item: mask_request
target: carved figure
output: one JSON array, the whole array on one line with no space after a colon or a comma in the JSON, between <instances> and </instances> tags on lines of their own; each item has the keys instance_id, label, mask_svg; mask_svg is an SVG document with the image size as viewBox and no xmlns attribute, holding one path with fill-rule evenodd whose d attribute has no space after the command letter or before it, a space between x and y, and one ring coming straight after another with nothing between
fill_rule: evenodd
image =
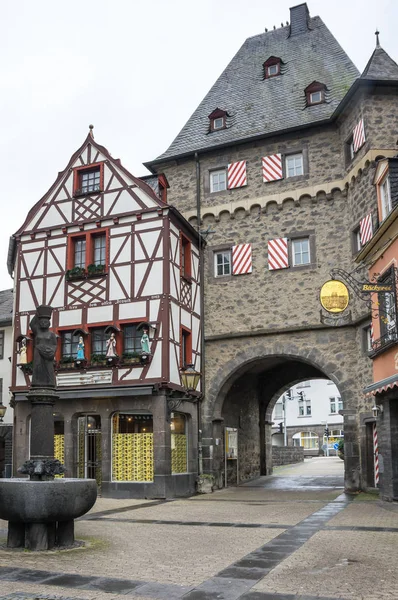
<instances>
[{"instance_id":1,"label":"carved figure","mask_svg":"<svg viewBox=\"0 0 398 600\"><path fill-rule=\"evenodd\" d=\"M76 360L85 360L84 349L84 341L82 336L79 336L79 340L77 348L77 351Z\"/></svg>"},{"instance_id":2,"label":"carved figure","mask_svg":"<svg viewBox=\"0 0 398 600\"><path fill-rule=\"evenodd\" d=\"M106 343L107 347L106 357L110 358L117 357L116 348L116 342L115 333L112 332L109 339L108 339Z\"/></svg>"},{"instance_id":3,"label":"carved figure","mask_svg":"<svg viewBox=\"0 0 398 600\"><path fill-rule=\"evenodd\" d=\"M23 338L21 342L20 348L18 352L19 356L17 364L22 365L27 364L27 342L26 338Z\"/></svg>"},{"instance_id":4,"label":"carved figure","mask_svg":"<svg viewBox=\"0 0 398 600\"><path fill-rule=\"evenodd\" d=\"M30 327L34 335L34 350L33 365L32 388L55 388L56 384L54 368L54 360L57 344L57 339L55 334L49 330L52 311L52 307L44 305L40 305L36 310L36 314L30 322Z\"/></svg>"},{"instance_id":5,"label":"carved figure","mask_svg":"<svg viewBox=\"0 0 398 600\"><path fill-rule=\"evenodd\" d=\"M141 345L142 353L144 354L148 354L150 353L149 344L149 339L148 332L149 332L148 328L144 328L143 330L143 334L141 338Z\"/></svg>"}]
</instances>

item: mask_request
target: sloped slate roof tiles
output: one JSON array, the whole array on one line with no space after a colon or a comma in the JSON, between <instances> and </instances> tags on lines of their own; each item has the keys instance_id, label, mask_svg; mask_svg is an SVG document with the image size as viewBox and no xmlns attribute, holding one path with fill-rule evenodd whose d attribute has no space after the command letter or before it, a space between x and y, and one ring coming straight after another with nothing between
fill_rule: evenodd
<instances>
[{"instance_id":1,"label":"sloped slate roof tiles","mask_svg":"<svg viewBox=\"0 0 398 600\"><path fill-rule=\"evenodd\" d=\"M355 66L319 17L309 18L309 29L302 34L291 36L289 26L248 38L195 111L168 149L157 160L230 143L259 135L263 135L328 119L332 114L359 74ZM327 85L326 103L306 108L304 89L315 80ZM218 106L229 112L230 121L226 129L210 133L208 116ZM282 59L282 75L263 80L263 63L272 55Z\"/></svg>"}]
</instances>

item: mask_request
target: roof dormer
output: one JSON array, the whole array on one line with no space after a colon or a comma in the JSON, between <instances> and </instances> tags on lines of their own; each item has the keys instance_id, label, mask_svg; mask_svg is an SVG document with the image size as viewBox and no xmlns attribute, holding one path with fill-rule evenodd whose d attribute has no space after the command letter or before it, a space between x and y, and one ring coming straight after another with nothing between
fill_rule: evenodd
<instances>
[{"instance_id":1,"label":"roof dormer","mask_svg":"<svg viewBox=\"0 0 398 600\"><path fill-rule=\"evenodd\" d=\"M213 132L227 128L226 127L226 122L227 112L221 109L217 108L208 116L210 123L210 132Z\"/></svg>"},{"instance_id":2,"label":"roof dormer","mask_svg":"<svg viewBox=\"0 0 398 600\"><path fill-rule=\"evenodd\" d=\"M327 88L325 84L317 81L313 81L304 91L306 96L306 105L311 106L324 103L326 102L326 92Z\"/></svg>"},{"instance_id":3,"label":"roof dormer","mask_svg":"<svg viewBox=\"0 0 398 600\"><path fill-rule=\"evenodd\" d=\"M271 56L263 63L264 75L264 79L268 79L277 76L281 74L281 66L282 62L280 58L275 56Z\"/></svg>"}]
</instances>

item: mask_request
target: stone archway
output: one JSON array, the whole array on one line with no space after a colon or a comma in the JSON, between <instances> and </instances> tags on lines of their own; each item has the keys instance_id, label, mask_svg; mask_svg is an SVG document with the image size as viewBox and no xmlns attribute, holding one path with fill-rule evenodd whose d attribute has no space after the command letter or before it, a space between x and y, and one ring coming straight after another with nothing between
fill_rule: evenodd
<instances>
[{"instance_id":1,"label":"stone archway","mask_svg":"<svg viewBox=\"0 0 398 600\"><path fill-rule=\"evenodd\" d=\"M350 370L344 371L338 361L333 360L333 351L322 353L310 344L301 347L288 343L284 345L279 342L265 347L264 340L258 339L223 363L212 375L203 406L203 448L204 470L214 474L219 486L223 483L223 426L226 416L225 401L239 403L239 394L247 407L253 407L250 417L253 423L257 418L260 425L258 445L260 449L258 474L266 475L272 473L271 450L271 415L276 400L286 389L303 380L316 379L329 379L338 387L348 418L344 415L344 423L346 447L345 468L345 486L347 491L358 491L360 482L360 466L358 445L357 425L352 401L355 396ZM238 422L230 411L228 417L230 422ZM259 406L256 413L254 396ZM257 473L254 468L247 476ZM254 460L257 451L252 449Z\"/></svg>"}]
</instances>

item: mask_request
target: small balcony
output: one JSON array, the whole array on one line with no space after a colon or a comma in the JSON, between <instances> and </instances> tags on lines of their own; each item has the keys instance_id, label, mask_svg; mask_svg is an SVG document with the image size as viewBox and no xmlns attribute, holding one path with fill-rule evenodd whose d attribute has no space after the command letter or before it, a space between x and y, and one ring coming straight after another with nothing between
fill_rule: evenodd
<instances>
[{"instance_id":1,"label":"small balcony","mask_svg":"<svg viewBox=\"0 0 398 600\"><path fill-rule=\"evenodd\" d=\"M372 342L372 349L369 353L369 356L372 358L377 355L380 354L388 349L398 343L398 330L396 324L391 328L383 335L377 339Z\"/></svg>"}]
</instances>

